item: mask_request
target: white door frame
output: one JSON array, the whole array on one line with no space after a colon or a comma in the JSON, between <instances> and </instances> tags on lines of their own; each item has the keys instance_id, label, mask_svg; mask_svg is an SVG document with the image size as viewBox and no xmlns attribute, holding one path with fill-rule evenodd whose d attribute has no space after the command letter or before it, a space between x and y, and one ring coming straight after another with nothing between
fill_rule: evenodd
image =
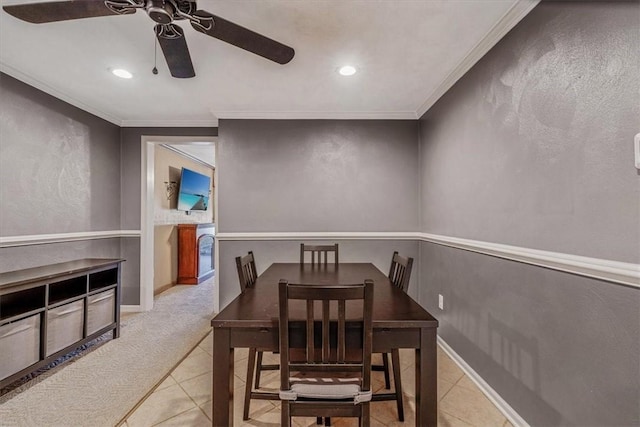
<instances>
[{"instance_id":1,"label":"white door frame","mask_svg":"<svg viewBox=\"0 0 640 427\"><path fill-rule=\"evenodd\" d=\"M154 286L154 205L155 158L155 150L157 145L167 145L206 142L212 143L216 146L215 155L217 159L217 137L211 136L152 136L142 135L141 140L141 227L140 270L140 309L147 312L153 308ZM215 274L214 297L214 306L217 311L219 302L219 275ZM217 229L218 205L218 192L214 190L214 220ZM215 257L214 261L217 270L219 259L217 239L215 239ZM217 186L217 173L214 169L214 182ZM214 165L218 164L215 159Z\"/></svg>"}]
</instances>

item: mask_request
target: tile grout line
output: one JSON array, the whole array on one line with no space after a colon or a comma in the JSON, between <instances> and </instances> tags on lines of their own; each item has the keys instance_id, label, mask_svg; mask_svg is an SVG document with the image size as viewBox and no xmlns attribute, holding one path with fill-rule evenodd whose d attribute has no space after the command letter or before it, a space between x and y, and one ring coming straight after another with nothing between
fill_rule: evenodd
<instances>
[{"instance_id":1,"label":"tile grout line","mask_svg":"<svg viewBox=\"0 0 640 427\"><path fill-rule=\"evenodd\" d=\"M456 381L452 386L438 401L438 403L442 401L451 391L465 375L463 372L463 375L457 380Z\"/></svg>"},{"instance_id":2,"label":"tile grout line","mask_svg":"<svg viewBox=\"0 0 640 427\"><path fill-rule=\"evenodd\" d=\"M189 397L200 411L201 412L205 415L205 417L211 421L211 420L200 406L193 398L188 392L188 391L183 388L181 383L177 383L180 387ZM207 403L208 401L212 401L212 399L206 400L203 404ZM201 375L208 375L208 371L207 373ZM198 377L193 377L196 378ZM184 380L187 381L189 380Z\"/></svg>"},{"instance_id":3,"label":"tile grout line","mask_svg":"<svg viewBox=\"0 0 640 427\"><path fill-rule=\"evenodd\" d=\"M463 374L445 394L440 400L439 402L443 400L455 387L459 387L464 390L468 390L468 389L458 384L466 375L467 374ZM473 426L474 427L484 427L482 426L477 426L463 419L458 416L440 408L438 410L443 412L452 417L465 423ZM505 422L504 421L501 427L504 427L505 424L508 420L505 416ZM489 402L493 405L491 406L495 406L490 401Z\"/></svg>"},{"instance_id":4,"label":"tile grout line","mask_svg":"<svg viewBox=\"0 0 640 427\"><path fill-rule=\"evenodd\" d=\"M128 420L152 394L156 392L158 388L167 378L172 377L175 382L192 401L195 404L195 402L187 392L181 387L179 382L172 376L173 372L179 367L204 340L208 337L209 333L208 333L201 339L200 339L194 347L186 353L184 357L157 383L137 404L125 417L125 418L122 420L128 424ZM159 422L153 425L155 426L185 412L177 414ZM199 408L197 404L196 405Z\"/></svg>"},{"instance_id":5,"label":"tile grout line","mask_svg":"<svg viewBox=\"0 0 640 427\"><path fill-rule=\"evenodd\" d=\"M152 427L156 426L176 417L181 415L195 408L190 408L188 409L183 411L175 414L168 418L158 422L152 425ZM178 385L182 391L186 394L195 406L199 409L199 407L190 395L184 389L181 385L180 383L175 384Z\"/></svg>"}]
</instances>

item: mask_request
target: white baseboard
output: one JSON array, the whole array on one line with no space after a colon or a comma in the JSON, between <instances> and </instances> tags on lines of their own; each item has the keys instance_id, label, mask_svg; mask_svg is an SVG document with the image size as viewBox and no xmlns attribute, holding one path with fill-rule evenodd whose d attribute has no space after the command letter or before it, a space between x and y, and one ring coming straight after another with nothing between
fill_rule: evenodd
<instances>
[{"instance_id":1,"label":"white baseboard","mask_svg":"<svg viewBox=\"0 0 640 427\"><path fill-rule=\"evenodd\" d=\"M437 340L438 344L442 349L461 369L478 387L482 392L497 408L507 419L515 427L530 427L528 423L475 371L438 335Z\"/></svg>"},{"instance_id":2,"label":"white baseboard","mask_svg":"<svg viewBox=\"0 0 640 427\"><path fill-rule=\"evenodd\" d=\"M140 312L144 311L141 306L142 305L121 305L120 310L123 313Z\"/></svg>"}]
</instances>

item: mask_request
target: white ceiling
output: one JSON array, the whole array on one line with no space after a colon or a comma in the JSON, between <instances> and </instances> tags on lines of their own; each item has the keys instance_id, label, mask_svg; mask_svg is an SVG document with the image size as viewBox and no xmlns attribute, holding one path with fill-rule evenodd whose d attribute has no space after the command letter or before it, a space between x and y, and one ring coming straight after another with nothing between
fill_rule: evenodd
<instances>
[{"instance_id":1,"label":"white ceiling","mask_svg":"<svg viewBox=\"0 0 640 427\"><path fill-rule=\"evenodd\" d=\"M216 126L218 118L321 118L414 119L420 116L512 27L534 7L538 0L204 0L198 0L198 7L293 47L297 54L287 66L277 64L195 31L187 22L181 20L197 76L191 79L175 79L170 76L159 48L158 53L158 76L151 73L154 63L154 23L143 11L127 16L113 16L43 24L28 24L0 11L0 70L81 108L121 126ZM354 77L342 77L335 70L346 62L360 69ZM132 80L114 78L109 68L126 68L135 74ZM34 1L5 0L2 5Z\"/></svg>"}]
</instances>

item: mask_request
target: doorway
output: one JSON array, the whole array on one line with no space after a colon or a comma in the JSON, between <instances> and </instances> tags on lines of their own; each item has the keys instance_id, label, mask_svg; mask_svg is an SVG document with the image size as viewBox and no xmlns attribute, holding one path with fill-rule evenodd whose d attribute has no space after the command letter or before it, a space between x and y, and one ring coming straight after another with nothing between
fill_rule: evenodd
<instances>
[{"instance_id":1,"label":"doorway","mask_svg":"<svg viewBox=\"0 0 640 427\"><path fill-rule=\"evenodd\" d=\"M156 175L156 150L166 148L175 150L186 147L195 147L208 145L214 147L214 157L217 157L217 137L184 137L162 136L142 136L141 195L141 242L140 265L140 308L143 312L153 309L154 285L154 242L156 197L161 197L169 191L169 187L157 189L157 185L165 185L164 181L159 184ZM215 275L213 300L215 309L219 308L218 274ZM213 216L216 220L218 216L218 192L214 190L214 212ZM215 243L215 265L218 265L218 243L216 238ZM217 175L214 167L213 182L217 183ZM206 163L216 164L215 158Z\"/></svg>"}]
</instances>

